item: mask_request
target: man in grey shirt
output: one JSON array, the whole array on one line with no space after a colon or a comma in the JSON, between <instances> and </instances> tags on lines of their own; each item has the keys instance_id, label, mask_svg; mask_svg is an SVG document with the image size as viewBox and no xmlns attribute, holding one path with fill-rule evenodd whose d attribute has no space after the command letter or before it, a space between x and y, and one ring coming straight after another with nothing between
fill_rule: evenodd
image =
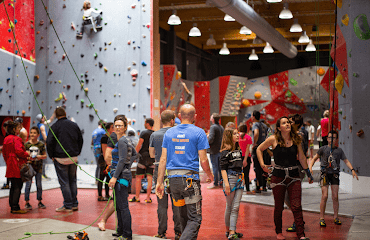
<instances>
[{"instance_id":1,"label":"man in grey shirt","mask_svg":"<svg viewBox=\"0 0 370 240\"><path fill-rule=\"evenodd\" d=\"M208 137L208 141L210 146L210 157L212 165L213 172L214 178L214 182L213 186L209 186L208 189L218 188L219 186L219 182L221 179L220 158L220 149L223 135L224 129L219 123L220 118L219 114L215 113L213 113L210 120L212 123L209 133Z\"/></svg>"},{"instance_id":2,"label":"man in grey shirt","mask_svg":"<svg viewBox=\"0 0 370 240\"><path fill-rule=\"evenodd\" d=\"M168 129L174 126L175 120L175 113L170 110L164 110L161 115L161 121L164 127L153 133L150 137L149 152L151 158L155 158L155 164L154 179L157 183L159 161L162 154L162 144L164 135ZM157 195L158 207L157 212L159 225L158 228L158 234L154 237L161 238L166 238L167 224L168 216L167 218L168 202L168 194L164 194L163 198L161 200ZM172 197L170 197L172 205L175 236L175 240L179 240L182 232L180 220L179 208L174 206L173 203Z\"/></svg>"}]
</instances>

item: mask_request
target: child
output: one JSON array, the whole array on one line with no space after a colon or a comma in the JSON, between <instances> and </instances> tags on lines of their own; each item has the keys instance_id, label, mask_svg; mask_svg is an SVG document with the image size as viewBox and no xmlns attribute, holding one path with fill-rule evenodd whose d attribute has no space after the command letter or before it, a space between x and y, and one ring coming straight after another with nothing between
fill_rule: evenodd
<instances>
[{"instance_id":1,"label":"child","mask_svg":"<svg viewBox=\"0 0 370 240\"><path fill-rule=\"evenodd\" d=\"M238 216L240 201L242 197L244 185L243 182L243 161L242 152L240 149L238 144L240 135L237 129L225 129L223 135L221 147L221 158L220 156L221 173L223 181L224 188L224 192L226 196L225 222L226 228L226 236L230 239L237 240L244 235L240 233L236 233L236 225Z\"/></svg>"},{"instance_id":2,"label":"child","mask_svg":"<svg viewBox=\"0 0 370 240\"><path fill-rule=\"evenodd\" d=\"M81 26L80 32L78 34L77 32L77 37L82 38L84 30L85 22L86 19L92 16L92 12L93 13L97 15L93 20L94 22L96 19L96 29L101 29L102 27L100 24L102 19L100 15L102 14L102 11L98 11L92 8L91 9L91 5L90 1L85 0L83 6L84 11L83 20Z\"/></svg>"},{"instance_id":3,"label":"child","mask_svg":"<svg viewBox=\"0 0 370 240\"><path fill-rule=\"evenodd\" d=\"M321 147L315 156L314 156L309 165L311 171L312 173L312 167L316 160L320 158L321 164L321 178L320 183L322 191L322 196L320 206L320 227L327 227L324 218L326 204L328 197L328 190L330 184L331 186L332 196L334 212L334 223L337 225L341 225L341 221L338 217L339 202L338 198L339 186L339 182L340 160L343 160L344 162L351 171L353 177L359 180L357 175L351 164L345 155L342 149L338 147L338 133L333 130L328 133L327 139L328 141L328 145Z\"/></svg>"},{"instance_id":4,"label":"child","mask_svg":"<svg viewBox=\"0 0 370 240\"><path fill-rule=\"evenodd\" d=\"M38 127L35 126L30 129L30 140L24 144L27 152L28 151L30 155L30 160L32 166L36 172L36 179L37 193L38 207L43 209L47 207L41 202L42 198L42 173L43 159L46 159L45 147L44 143L38 140L40 133ZM26 203L25 208L28 210L32 210L32 207L29 202L30 189L32 183L32 179L26 183L25 194L25 199Z\"/></svg>"}]
</instances>

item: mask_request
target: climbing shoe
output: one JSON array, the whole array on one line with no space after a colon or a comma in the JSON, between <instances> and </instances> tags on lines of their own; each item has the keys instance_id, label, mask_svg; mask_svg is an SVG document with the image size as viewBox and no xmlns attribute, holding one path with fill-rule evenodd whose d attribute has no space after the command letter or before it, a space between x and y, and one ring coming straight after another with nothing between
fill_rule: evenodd
<instances>
[{"instance_id":1,"label":"climbing shoe","mask_svg":"<svg viewBox=\"0 0 370 240\"><path fill-rule=\"evenodd\" d=\"M237 240L241 239L239 238L237 233L233 234L228 236L228 240Z\"/></svg>"},{"instance_id":2,"label":"climbing shoe","mask_svg":"<svg viewBox=\"0 0 370 240\"><path fill-rule=\"evenodd\" d=\"M341 225L342 224L339 218L335 218L334 221L335 224L337 225Z\"/></svg>"},{"instance_id":3,"label":"climbing shoe","mask_svg":"<svg viewBox=\"0 0 370 240\"><path fill-rule=\"evenodd\" d=\"M240 233L235 232L235 234L239 237L237 238L241 238L244 236L242 235L244 234ZM226 237L228 238L229 234L229 232L225 232Z\"/></svg>"},{"instance_id":4,"label":"climbing shoe","mask_svg":"<svg viewBox=\"0 0 370 240\"><path fill-rule=\"evenodd\" d=\"M175 232L175 240L179 240L181 236L181 233L177 232Z\"/></svg>"},{"instance_id":5,"label":"climbing shoe","mask_svg":"<svg viewBox=\"0 0 370 240\"><path fill-rule=\"evenodd\" d=\"M288 232L296 232L296 228L295 221L290 227L285 230Z\"/></svg>"},{"instance_id":6,"label":"climbing shoe","mask_svg":"<svg viewBox=\"0 0 370 240\"><path fill-rule=\"evenodd\" d=\"M320 219L320 227L326 227L326 224L324 219Z\"/></svg>"},{"instance_id":7,"label":"climbing shoe","mask_svg":"<svg viewBox=\"0 0 370 240\"><path fill-rule=\"evenodd\" d=\"M152 203L152 200L150 198L149 200L145 199L145 203Z\"/></svg>"},{"instance_id":8,"label":"climbing shoe","mask_svg":"<svg viewBox=\"0 0 370 240\"><path fill-rule=\"evenodd\" d=\"M165 235L166 234L158 234L153 237L158 238L167 239Z\"/></svg>"},{"instance_id":9,"label":"climbing shoe","mask_svg":"<svg viewBox=\"0 0 370 240\"><path fill-rule=\"evenodd\" d=\"M44 209L47 207L41 202L38 203L38 208Z\"/></svg>"},{"instance_id":10,"label":"climbing shoe","mask_svg":"<svg viewBox=\"0 0 370 240\"><path fill-rule=\"evenodd\" d=\"M136 199L135 195L132 199L129 199L129 202L140 202L140 199Z\"/></svg>"},{"instance_id":11,"label":"climbing shoe","mask_svg":"<svg viewBox=\"0 0 370 240\"><path fill-rule=\"evenodd\" d=\"M1 189L9 189L10 188L9 185L6 184L5 183Z\"/></svg>"},{"instance_id":12,"label":"climbing shoe","mask_svg":"<svg viewBox=\"0 0 370 240\"><path fill-rule=\"evenodd\" d=\"M27 210L32 210L32 206L28 203L26 203L25 208Z\"/></svg>"}]
</instances>

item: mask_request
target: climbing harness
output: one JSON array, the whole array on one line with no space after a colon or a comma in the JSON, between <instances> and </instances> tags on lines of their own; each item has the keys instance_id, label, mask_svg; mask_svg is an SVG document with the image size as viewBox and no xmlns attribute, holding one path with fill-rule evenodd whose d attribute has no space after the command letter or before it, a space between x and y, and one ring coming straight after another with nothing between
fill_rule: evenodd
<instances>
[{"instance_id":1,"label":"climbing harness","mask_svg":"<svg viewBox=\"0 0 370 240\"><path fill-rule=\"evenodd\" d=\"M239 173L230 169L228 170L227 171L227 175L230 176L237 176L238 178L238 179L234 186L230 191L230 193L237 190L238 189L244 189L244 185L243 183L244 177L244 173ZM225 190L223 190L225 196L227 196Z\"/></svg>"},{"instance_id":2,"label":"climbing harness","mask_svg":"<svg viewBox=\"0 0 370 240\"><path fill-rule=\"evenodd\" d=\"M278 185L283 185L287 187L289 187L289 185L297 181L301 181L302 180L298 177L299 178L292 177L289 175L289 171L291 171L297 169L298 171L299 167L300 166L296 166L284 168L284 167L277 165L276 164L273 168L273 169L284 170L285 172L285 176L283 180L281 182L277 183L271 183L271 188L273 188ZM290 183L286 184L283 182L289 178L293 180Z\"/></svg>"},{"instance_id":3,"label":"climbing harness","mask_svg":"<svg viewBox=\"0 0 370 240\"><path fill-rule=\"evenodd\" d=\"M82 232L75 233L75 236L68 235L67 238L67 239L78 240L89 240L88 234L84 231Z\"/></svg>"},{"instance_id":4,"label":"climbing harness","mask_svg":"<svg viewBox=\"0 0 370 240\"><path fill-rule=\"evenodd\" d=\"M168 178L183 177L189 179L195 180L196 181L200 179L199 176L199 172L198 172L191 170L168 170Z\"/></svg>"}]
</instances>

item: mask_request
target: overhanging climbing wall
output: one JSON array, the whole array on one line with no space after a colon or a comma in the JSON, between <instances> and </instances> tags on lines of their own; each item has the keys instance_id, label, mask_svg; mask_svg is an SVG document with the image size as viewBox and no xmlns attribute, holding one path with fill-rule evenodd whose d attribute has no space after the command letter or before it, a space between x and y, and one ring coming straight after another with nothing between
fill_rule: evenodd
<instances>
[{"instance_id":1,"label":"overhanging climbing wall","mask_svg":"<svg viewBox=\"0 0 370 240\"><path fill-rule=\"evenodd\" d=\"M84 144L79 163L91 163L94 158L90 146L91 134L98 125L98 119L92 106L96 109L101 119L112 121L117 114L124 114L128 117L137 120L133 127L137 130L143 130L145 117L150 117L150 58L151 0L103 1L91 1L92 7L103 11L102 30L97 32L91 31L91 25L87 25L82 39L77 39L76 34L81 26L83 13L82 9L83 1L53 1L43 0L53 21L49 20L47 16L41 0L36 0L35 5L35 12L36 50L37 67L34 80L35 90L41 91L37 98L45 114L50 117L56 106L65 106L67 115L74 118L84 133ZM59 39L63 45L72 64L72 68L60 44ZM34 101L33 121L38 113ZM58 34L58 40L51 23L52 22ZM87 93L93 104L93 106L84 94ZM83 87L78 80L82 81ZM62 98L58 97L62 94Z\"/></svg>"},{"instance_id":2,"label":"overhanging climbing wall","mask_svg":"<svg viewBox=\"0 0 370 240\"><path fill-rule=\"evenodd\" d=\"M341 147L357 172L360 177L360 181L354 180L349 169L342 162L341 167L341 187L350 192L361 194L370 194L368 186L370 183L370 164L368 160L370 153L370 140L369 136L370 130L370 122L369 82L370 70L369 66L370 58L370 2L366 0L359 0L357 1L343 1L342 5L338 7L337 37L336 48L333 47L331 54L335 61L338 72L335 82L338 98L338 112L334 111L334 116L336 115L341 124L341 129L339 133L339 143Z\"/></svg>"}]
</instances>

